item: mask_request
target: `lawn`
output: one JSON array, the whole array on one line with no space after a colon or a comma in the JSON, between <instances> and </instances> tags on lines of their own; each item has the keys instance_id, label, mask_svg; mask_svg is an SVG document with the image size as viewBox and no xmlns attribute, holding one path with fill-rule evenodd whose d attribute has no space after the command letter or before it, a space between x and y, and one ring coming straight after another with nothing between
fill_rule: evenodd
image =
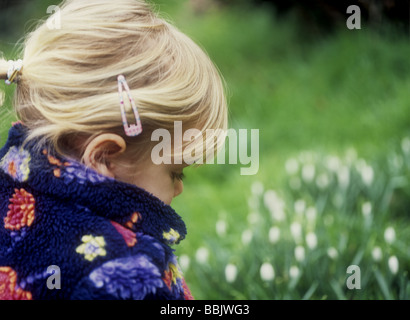
<instances>
[{"instance_id":1,"label":"lawn","mask_svg":"<svg viewBox=\"0 0 410 320\"><path fill-rule=\"evenodd\" d=\"M212 165L186 169L185 192L173 201L173 206L186 221L189 236L175 250L196 299L409 299L410 237L409 217L410 119L410 39L385 25L383 33L377 33L365 26L360 30L339 29L325 35L308 35L294 16L279 17L265 8L212 7L200 13L194 11L188 2L157 0L158 9L201 45L216 63L227 82L230 113L230 129L259 129L259 173L251 176L240 175L241 164ZM347 285L347 267L357 265L361 271L361 289L349 289ZM12 52L11 42L21 36L17 31L13 39L2 37L0 50L7 54ZM27 12L24 17L42 16L49 2L37 2L36 10ZM10 116L3 116L0 136L3 143L9 124Z\"/></svg>"}]
</instances>

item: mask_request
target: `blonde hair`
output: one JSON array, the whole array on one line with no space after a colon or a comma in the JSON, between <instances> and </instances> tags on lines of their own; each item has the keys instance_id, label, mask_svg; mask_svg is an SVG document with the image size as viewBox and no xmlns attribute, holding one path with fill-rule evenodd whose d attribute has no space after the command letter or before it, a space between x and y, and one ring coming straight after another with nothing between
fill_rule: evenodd
<instances>
[{"instance_id":1,"label":"blonde hair","mask_svg":"<svg viewBox=\"0 0 410 320\"><path fill-rule=\"evenodd\" d=\"M203 132L208 129L227 129L227 106L223 78L206 53L187 36L152 10L148 4L140 0L67 0L60 5L61 28L49 29L45 20L25 38L23 54L23 68L19 77L14 100L14 108L19 118L29 129L28 141L39 138L52 144L59 153L80 159L87 141L102 133L113 132L121 135L135 154L139 154L156 128L162 128L173 132L174 121L182 121L184 128L196 128ZM125 136L122 125L117 86L117 77L120 73L125 76L137 105L144 131L140 136L132 138ZM0 58L0 78L7 79L7 62ZM205 143L216 145L214 137ZM217 140L225 138L221 135Z\"/></svg>"}]
</instances>

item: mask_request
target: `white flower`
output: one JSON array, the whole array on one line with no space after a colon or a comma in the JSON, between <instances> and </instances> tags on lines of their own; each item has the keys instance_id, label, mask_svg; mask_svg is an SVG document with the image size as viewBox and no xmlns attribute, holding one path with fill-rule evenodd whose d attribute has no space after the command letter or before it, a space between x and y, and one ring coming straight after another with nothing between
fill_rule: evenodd
<instances>
[{"instance_id":1,"label":"white flower","mask_svg":"<svg viewBox=\"0 0 410 320\"><path fill-rule=\"evenodd\" d=\"M306 207L306 202L302 199L297 200L294 204L294 209L297 214L302 214L304 211Z\"/></svg>"},{"instance_id":2,"label":"white flower","mask_svg":"<svg viewBox=\"0 0 410 320\"><path fill-rule=\"evenodd\" d=\"M280 221L284 220L285 216L284 209L285 205L284 201L280 198L274 190L267 190L264 195L264 203L266 208L270 211L272 218L278 221Z\"/></svg>"},{"instance_id":3,"label":"white flower","mask_svg":"<svg viewBox=\"0 0 410 320\"><path fill-rule=\"evenodd\" d=\"M222 237L223 236L226 234L227 225L225 220L218 220L216 223L216 233L220 236Z\"/></svg>"},{"instance_id":4,"label":"white flower","mask_svg":"<svg viewBox=\"0 0 410 320\"><path fill-rule=\"evenodd\" d=\"M300 162L304 163L309 162L309 163L313 161L317 156L317 155L310 151L304 151L299 154L299 158Z\"/></svg>"},{"instance_id":5,"label":"white flower","mask_svg":"<svg viewBox=\"0 0 410 320\"><path fill-rule=\"evenodd\" d=\"M315 207L308 207L305 214L306 214L306 217L308 221L313 222L316 220L317 215L317 211Z\"/></svg>"},{"instance_id":6,"label":"white flower","mask_svg":"<svg viewBox=\"0 0 410 320\"><path fill-rule=\"evenodd\" d=\"M285 219L285 215L284 208L283 206L278 206L275 210L271 211L271 215L274 220L279 221L283 221Z\"/></svg>"},{"instance_id":7,"label":"white flower","mask_svg":"<svg viewBox=\"0 0 410 320\"><path fill-rule=\"evenodd\" d=\"M269 233L269 241L273 244L277 242L279 240L280 236L280 229L278 227L274 226L270 228Z\"/></svg>"},{"instance_id":8,"label":"white flower","mask_svg":"<svg viewBox=\"0 0 410 320\"><path fill-rule=\"evenodd\" d=\"M293 237L295 241L296 242L300 242L301 238L302 231L302 227L300 223L295 221L290 226L290 230Z\"/></svg>"},{"instance_id":9,"label":"white flower","mask_svg":"<svg viewBox=\"0 0 410 320\"><path fill-rule=\"evenodd\" d=\"M377 262L381 261L382 257L382 251L380 247L376 246L377 247L374 247L371 254L372 254L372 256L373 260Z\"/></svg>"},{"instance_id":10,"label":"white flower","mask_svg":"<svg viewBox=\"0 0 410 320\"><path fill-rule=\"evenodd\" d=\"M373 168L365 163L364 163L362 167L360 169L360 173L362 180L365 185L369 186L372 184L374 177L374 172Z\"/></svg>"},{"instance_id":11,"label":"white flower","mask_svg":"<svg viewBox=\"0 0 410 320\"><path fill-rule=\"evenodd\" d=\"M410 138L408 137L406 137L402 139L401 144L402 149L405 154L410 153Z\"/></svg>"},{"instance_id":12,"label":"white flower","mask_svg":"<svg viewBox=\"0 0 410 320\"><path fill-rule=\"evenodd\" d=\"M312 164L307 163L309 164L304 164L302 170L302 178L305 182L309 182L313 181L315 174L315 166Z\"/></svg>"},{"instance_id":13,"label":"white flower","mask_svg":"<svg viewBox=\"0 0 410 320\"><path fill-rule=\"evenodd\" d=\"M350 180L350 171L348 167L346 166L341 166L337 172L337 176L339 184L340 187L344 189L348 187Z\"/></svg>"},{"instance_id":14,"label":"white flower","mask_svg":"<svg viewBox=\"0 0 410 320\"><path fill-rule=\"evenodd\" d=\"M230 283L234 282L236 280L237 274L237 267L233 264L229 263L225 268L225 277L227 282Z\"/></svg>"},{"instance_id":15,"label":"white flower","mask_svg":"<svg viewBox=\"0 0 410 320\"><path fill-rule=\"evenodd\" d=\"M200 247L196 252L196 259L199 263L204 264L208 262L209 254L209 250L205 247Z\"/></svg>"},{"instance_id":16,"label":"white flower","mask_svg":"<svg viewBox=\"0 0 410 320\"><path fill-rule=\"evenodd\" d=\"M329 184L329 178L327 174L325 173L321 173L316 179L316 184L319 189L325 189Z\"/></svg>"},{"instance_id":17,"label":"white flower","mask_svg":"<svg viewBox=\"0 0 410 320\"><path fill-rule=\"evenodd\" d=\"M336 259L338 255L338 253L337 249L333 247L329 247L327 250L327 255L332 259Z\"/></svg>"},{"instance_id":18,"label":"white flower","mask_svg":"<svg viewBox=\"0 0 410 320\"><path fill-rule=\"evenodd\" d=\"M252 194L256 195L257 196L261 196L263 193L264 189L263 184L259 181L254 181L251 186L251 190Z\"/></svg>"},{"instance_id":19,"label":"white flower","mask_svg":"<svg viewBox=\"0 0 410 320\"><path fill-rule=\"evenodd\" d=\"M400 170L402 168L403 164L403 158L402 156L397 154L396 152L389 157L389 162L392 167L396 170Z\"/></svg>"},{"instance_id":20,"label":"white flower","mask_svg":"<svg viewBox=\"0 0 410 320\"><path fill-rule=\"evenodd\" d=\"M247 217L247 219L250 224L254 224L258 223L258 222L260 218L260 214L259 216L258 212L250 212Z\"/></svg>"},{"instance_id":21,"label":"white flower","mask_svg":"<svg viewBox=\"0 0 410 320\"><path fill-rule=\"evenodd\" d=\"M181 268L184 272L188 270L190 265L190 260L189 256L185 255L181 255L178 260L181 267Z\"/></svg>"},{"instance_id":22,"label":"white flower","mask_svg":"<svg viewBox=\"0 0 410 320\"><path fill-rule=\"evenodd\" d=\"M263 263L260 269L260 276L262 280L267 281L271 281L274 279L275 275L274 269L272 265L270 263L266 262L264 263Z\"/></svg>"},{"instance_id":23,"label":"white flower","mask_svg":"<svg viewBox=\"0 0 410 320\"><path fill-rule=\"evenodd\" d=\"M253 234L251 230L247 229L242 232L241 238L242 242L244 245L248 245L251 241L253 237Z\"/></svg>"},{"instance_id":24,"label":"white flower","mask_svg":"<svg viewBox=\"0 0 410 320\"><path fill-rule=\"evenodd\" d=\"M334 156L328 156L326 159L326 165L329 170L335 172L339 169L340 163L340 161L338 157Z\"/></svg>"},{"instance_id":25,"label":"white flower","mask_svg":"<svg viewBox=\"0 0 410 320\"><path fill-rule=\"evenodd\" d=\"M388 265L390 270L392 274L397 274L399 267L399 262L396 256L390 256L388 260Z\"/></svg>"},{"instance_id":26,"label":"white flower","mask_svg":"<svg viewBox=\"0 0 410 320\"><path fill-rule=\"evenodd\" d=\"M279 198L276 192L275 191L270 189L271 190L267 190L264 194L264 203L265 207L269 209L270 208L274 206L278 198Z\"/></svg>"},{"instance_id":27,"label":"white flower","mask_svg":"<svg viewBox=\"0 0 410 320\"><path fill-rule=\"evenodd\" d=\"M372 211L372 207L371 203L367 201L368 202L363 203L362 206L362 213L364 217L366 217L370 216L370 215Z\"/></svg>"},{"instance_id":28,"label":"white flower","mask_svg":"<svg viewBox=\"0 0 410 320\"><path fill-rule=\"evenodd\" d=\"M352 148L349 148L346 153L346 157L345 157L348 164L352 164L353 162L357 160L357 153L356 149Z\"/></svg>"},{"instance_id":29,"label":"white flower","mask_svg":"<svg viewBox=\"0 0 410 320\"><path fill-rule=\"evenodd\" d=\"M296 246L294 251L295 257L297 261L301 262L305 260L305 250L303 246Z\"/></svg>"},{"instance_id":30,"label":"white flower","mask_svg":"<svg viewBox=\"0 0 410 320\"><path fill-rule=\"evenodd\" d=\"M386 242L390 244L394 242L396 238L396 234L394 228L392 227L387 227L384 233L384 238Z\"/></svg>"},{"instance_id":31,"label":"white flower","mask_svg":"<svg viewBox=\"0 0 410 320\"><path fill-rule=\"evenodd\" d=\"M300 272L299 268L296 266L291 266L289 270L289 274L291 278L297 278L299 276Z\"/></svg>"},{"instance_id":32,"label":"white flower","mask_svg":"<svg viewBox=\"0 0 410 320\"><path fill-rule=\"evenodd\" d=\"M286 161L285 166L286 172L290 175L296 174L299 169L299 164L297 160L293 158L291 158Z\"/></svg>"},{"instance_id":33,"label":"white flower","mask_svg":"<svg viewBox=\"0 0 410 320\"><path fill-rule=\"evenodd\" d=\"M306 242L307 244L310 249L314 249L317 245L317 237L315 233L311 232L309 232L306 236Z\"/></svg>"}]
</instances>

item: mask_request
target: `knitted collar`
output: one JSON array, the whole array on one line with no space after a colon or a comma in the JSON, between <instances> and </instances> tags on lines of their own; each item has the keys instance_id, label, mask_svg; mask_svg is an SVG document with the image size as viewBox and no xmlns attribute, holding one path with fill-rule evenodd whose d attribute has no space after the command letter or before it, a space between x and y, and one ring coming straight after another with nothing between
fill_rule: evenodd
<instances>
[{"instance_id":1,"label":"knitted collar","mask_svg":"<svg viewBox=\"0 0 410 320\"><path fill-rule=\"evenodd\" d=\"M179 215L167 204L143 189L133 185L127 184L99 174L93 170L78 162L65 159L58 155L52 147L44 145L40 149L37 143L30 143L22 147L28 129L21 123L17 123L10 129L8 139L5 145L0 151L0 192L10 192L16 188L23 188L35 195L46 195L70 205L74 206L79 209L89 211L96 215L115 221L135 231L140 231L150 235L168 244L176 244L185 238L186 234L185 224Z\"/></svg>"}]
</instances>

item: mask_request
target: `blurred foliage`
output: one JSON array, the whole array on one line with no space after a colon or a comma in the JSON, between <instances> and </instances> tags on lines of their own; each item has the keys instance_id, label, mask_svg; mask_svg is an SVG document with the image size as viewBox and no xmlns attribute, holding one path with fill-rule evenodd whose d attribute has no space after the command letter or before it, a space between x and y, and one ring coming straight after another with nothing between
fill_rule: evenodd
<instances>
[{"instance_id":1,"label":"blurred foliage","mask_svg":"<svg viewBox=\"0 0 410 320\"><path fill-rule=\"evenodd\" d=\"M202 245L190 256L180 257L186 273L193 283L199 298L216 299L410 299L409 273L410 269L410 236L408 224L410 216L408 212L410 184L410 138L406 137L397 148L387 155L384 161L371 163L357 156L356 151L352 148L343 158L333 155L309 152L302 152L296 157L288 159L285 164L286 178L280 188L272 189L256 181L249 187L247 200L248 212L246 219L242 220L227 212L219 217L214 230L206 236ZM359 286L356 290L348 287L348 279L352 272L348 269L351 265L360 267L360 274L356 274L355 284ZM400 208L393 204L403 201L407 204Z\"/></svg>"},{"instance_id":2,"label":"blurred foliage","mask_svg":"<svg viewBox=\"0 0 410 320\"><path fill-rule=\"evenodd\" d=\"M378 30L382 29L386 24L393 25L400 30L408 34L410 23L409 8L410 10L410 0L343 0L339 1L311 0L302 1L298 0L214 0L218 3L227 6L262 6L279 15L286 15L290 12L296 14L302 25L301 31L308 35L314 33L327 33L346 23L346 19L349 15L346 11L349 6L354 5L359 6L361 13L361 19L365 28L370 28ZM204 4L209 1L202 1ZM195 0L199 2L202 0Z\"/></svg>"}]
</instances>

